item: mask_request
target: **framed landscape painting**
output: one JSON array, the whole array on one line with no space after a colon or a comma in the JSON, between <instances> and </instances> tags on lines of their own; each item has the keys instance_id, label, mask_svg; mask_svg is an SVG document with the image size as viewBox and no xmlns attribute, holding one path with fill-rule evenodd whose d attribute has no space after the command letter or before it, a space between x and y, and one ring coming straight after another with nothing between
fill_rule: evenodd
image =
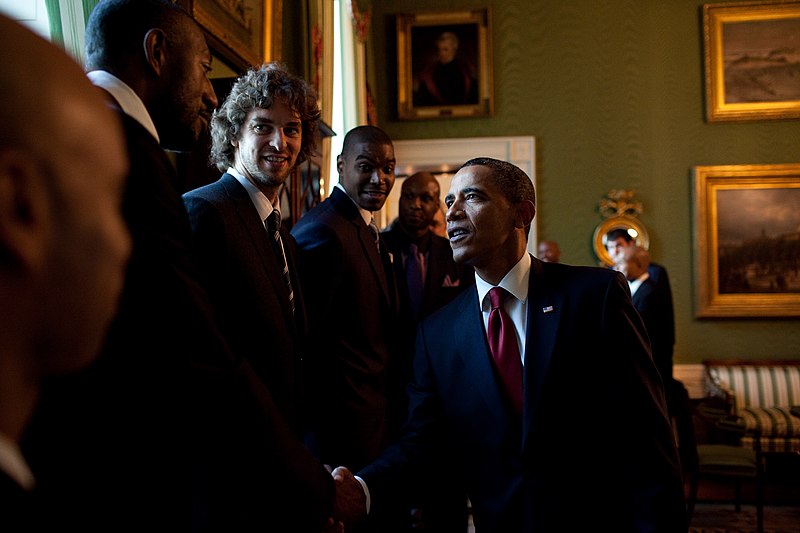
<instances>
[{"instance_id":1,"label":"framed landscape painting","mask_svg":"<svg viewBox=\"0 0 800 533\"><path fill-rule=\"evenodd\" d=\"M694 240L696 316L703 317L800 317L800 163L799 164L699 166L693 168L694 190Z\"/></svg>"},{"instance_id":2,"label":"framed landscape painting","mask_svg":"<svg viewBox=\"0 0 800 533\"><path fill-rule=\"evenodd\" d=\"M800 2L743 2L703 5L703 22L705 66L706 117L709 122L800 118Z\"/></svg>"}]
</instances>

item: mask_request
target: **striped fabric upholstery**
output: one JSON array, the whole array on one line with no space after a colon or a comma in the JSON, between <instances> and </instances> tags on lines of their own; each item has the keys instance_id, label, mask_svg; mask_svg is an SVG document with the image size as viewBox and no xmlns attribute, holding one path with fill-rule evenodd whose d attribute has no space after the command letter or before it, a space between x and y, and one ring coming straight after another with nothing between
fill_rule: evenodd
<instances>
[{"instance_id":1,"label":"striped fabric upholstery","mask_svg":"<svg viewBox=\"0 0 800 533\"><path fill-rule=\"evenodd\" d=\"M800 417L790 414L790 407L800 405L800 362L761 363L741 364L707 361L706 366L709 383L709 392L716 395L722 392L732 401L735 413L743 418L748 432L742 440L744 446L754 447L756 435L761 434L760 443L763 452L800 452Z\"/></svg>"}]
</instances>

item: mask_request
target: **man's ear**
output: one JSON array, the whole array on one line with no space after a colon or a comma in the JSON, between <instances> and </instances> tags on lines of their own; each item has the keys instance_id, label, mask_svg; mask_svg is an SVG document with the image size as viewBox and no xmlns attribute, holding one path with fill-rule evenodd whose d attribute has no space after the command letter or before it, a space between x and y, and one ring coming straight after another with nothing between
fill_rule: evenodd
<instances>
[{"instance_id":1,"label":"man's ear","mask_svg":"<svg viewBox=\"0 0 800 533\"><path fill-rule=\"evenodd\" d=\"M143 43L144 51L147 64L157 76L160 76L167 62L167 40L165 32L159 28L152 28L145 35Z\"/></svg>"},{"instance_id":2,"label":"man's ear","mask_svg":"<svg viewBox=\"0 0 800 533\"><path fill-rule=\"evenodd\" d=\"M0 259L11 263L2 267L28 269L45 260L45 232L42 218L47 209L46 180L42 179L43 173L41 166L27 153L14 149L0 150Z\"/></svg>"},{"instance_id":3,"label":"man's ear","mask_svg":"<svg viewBox=\"0 0 800 533\"><path fill-rule=\"evenodd\" d=\"M343 174L344 164L344 160L342 155L341 154L337 156L337 170L340 176Z\"/></svg>"},{"instance_id":4,"label":"man's ear","mask_svg":"<svg viewBox=\"0 0 800 533\"><path fill-rule=\"evenodd\" d=\"M518 203L516 210L517 210L515 223L516 227L523 228L529 227L533 220L535 215L535 205L530 200L525 200Z\"/></svg>"}]
</instances>

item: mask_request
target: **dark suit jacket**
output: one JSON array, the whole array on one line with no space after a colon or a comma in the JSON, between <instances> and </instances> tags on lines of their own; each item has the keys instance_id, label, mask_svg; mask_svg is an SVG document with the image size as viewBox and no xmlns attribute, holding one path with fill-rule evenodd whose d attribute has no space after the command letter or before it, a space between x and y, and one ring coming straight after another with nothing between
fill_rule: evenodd
<instances>
[{"instance_id":1,"label":"dark suit jacket","mask_svg":"<svg viewBox=\"0 0 800 533\"><path fill-rule=\"evenodd\" d=\"M331 510L334 488L329 474L310 454L284 422L268 390L245 361L232 355L213 320L207 295L200 285L190 249L191 231L175 169L153 137L133 119L122 114L131 162L122 208L133 238L133 250L118 312L98 360L82 373L54 381L46 387L29 429L24 449L37 480L43 530L144 531L156 525L166 530L212 531L251 530L263 526L287 530L319 531Z\"/></svg>"},{"instance_id":2,"label":"dark suit jacket","mask_svg":"<svg viewBox=\"0 0 800 533\"><path fill-rule=\"evenodd\" d=\"M664 317L667 322L664 330L668 332L672 346L675 342L674 309L671 288L669 278L666 269L661 264L651 262L648 268L650 278L660 290L666 302L664 306L668 307L669 311L665 313ZM670 357L672 356L672 352L670 352Z\"/></svg>"},{"instance_id":3,"label":"dark suit jacket","mask_svg":"<svg viewBox=\"0 0 800 533\"><path fill-rule=\"evenodd\" d=\"M466 476L466 489L473 506L476 533L510 533L538 531L593 531L602 525L619 532L686 532L682 479L662 390L639 315L632 306L626 282L620 274L606 269L541 262L533 257L528 298L528 320L524 373L524 411L521 425L517 425L502 396L491 363L477 292L469 289L422 323L418 332L413 382L409 388L409 422L400 441L384 452L381 458L360 472L369 487L376 513L380 512L386 490L419 468L435 469L440 460L455 460Z\"/></svg>"},{"instance_id":4,"label":"dark suit jacket","mask_svg":"<svg viewBox=\"0 0 800 533\"><path fill-rule=\"evenodd\" d=\"M301 435L302 367L302 346L306 333L305 309L300 285L296 276L296 243L282 224L281 233L293 288L295 311L293 315L287 289L269 236L261 219L246 190L232 175L226 173L217 181L184 194L183 198L194 233L194 245L203 282L208 292L224 336L235 353L246 359L268 387L287 422Z\"/></svg>"},{"instance_id":5,"label":"dark suit jacket","mask_svg":"<svg viewBox=\"0 0 800 533\"><path fill-rule=\"evenodd\" d=\"M474 271L471 267L456 264L452 255L452 249L447 239L436 235L431 232L426 265L427 271L423 293L423 298L420 316L423 318L448 303L466 287L474 284ZM384 231L381 235L389 250L393 255L393 263L402 308L409 304L408 291L402 257L408 254L408 246L412 243L407 235L399 226Z\"/></svg>"},{"instance_id":6,"label":"dark suit jacket","mask_svg":"<svg viewBox=\"0 0 800 533\"><path fill-rule=\"evenodd\" d=\"M400 354L398 348L398 314L396 289L385 244L380 255L370 232L350 198L336 187L331 196L300 218L292 230L300 251L298 263L301 281L306 295L312 346L309 350L309 386L317 399L313 401L315 442L324 463L359 468L376 457L388 442L390 430L400 424L405 385L398 381L402 366L410 364L410 354Z\"/></svg>"},{"instance_id":7,"label":"dark suit jacket","mask_svg":"<svg viewBox=\"0 0 800 533\"><path fill-rule=\"evenodd\" d=\"M0 468L0 502L2 502L2 511L0 514L3 531L16 533L29 531L33 532L37 531L33 518L32 509L32 504L33 500L32 493L27 491L21 486L4 471Z\"/></svg>"},{"instance_id":8,"label":"dark suit jacket","mask_svg":"<svg viewBox=\"0 0 800 533\"><path fill-rule=\"evenodd\" d=\"M665 291L664 287L656 285L649 277L639 287L632 297L633 303L643 320L651 342L653 359L666 387L672 381L674 332L674 325L672 313L671 299Z\"/></svg>"}]
</instances>

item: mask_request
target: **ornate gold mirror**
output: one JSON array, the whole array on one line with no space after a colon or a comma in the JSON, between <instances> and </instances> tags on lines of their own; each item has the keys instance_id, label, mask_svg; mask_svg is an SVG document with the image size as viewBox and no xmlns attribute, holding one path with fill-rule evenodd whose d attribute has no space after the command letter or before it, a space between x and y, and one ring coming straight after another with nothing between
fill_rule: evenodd
<instances>
[{"instance_id":1,"label":"ornate gold mirror","mask_svg":"<svg viewBox=\"0 0 800 533\"><path fill-rule=\"evenodd\" d=\"M638 219L628 216L615 216L605 220L596 227L593 238L593 244L595 253L598 259L605 265L612 266L613 262L608 252L606 244L606 237L609 232L616 229L623 229L632 237L637 245L649 250L649 236L645 227Z\"/></svg>"},{"instance_id":2,"label":"ornate gold mirror","mask_svg":"<svg viewBox=\"0 0 800 533\"><path fill-rule=\"evenodd\" d=\"M649 250L649 236L645 227L637 217L642 211L642 203L634 200L635 191L615 189L610 191L605 198L600 201L599 206L600 213L605 217L604 221L596 227L593 237L593 245L595 253L601 265L613 266L613 261L607 249L606 235L611 231L619 229L625 230L633 239L637 245Z\"/></svg>"}]
</instances>

